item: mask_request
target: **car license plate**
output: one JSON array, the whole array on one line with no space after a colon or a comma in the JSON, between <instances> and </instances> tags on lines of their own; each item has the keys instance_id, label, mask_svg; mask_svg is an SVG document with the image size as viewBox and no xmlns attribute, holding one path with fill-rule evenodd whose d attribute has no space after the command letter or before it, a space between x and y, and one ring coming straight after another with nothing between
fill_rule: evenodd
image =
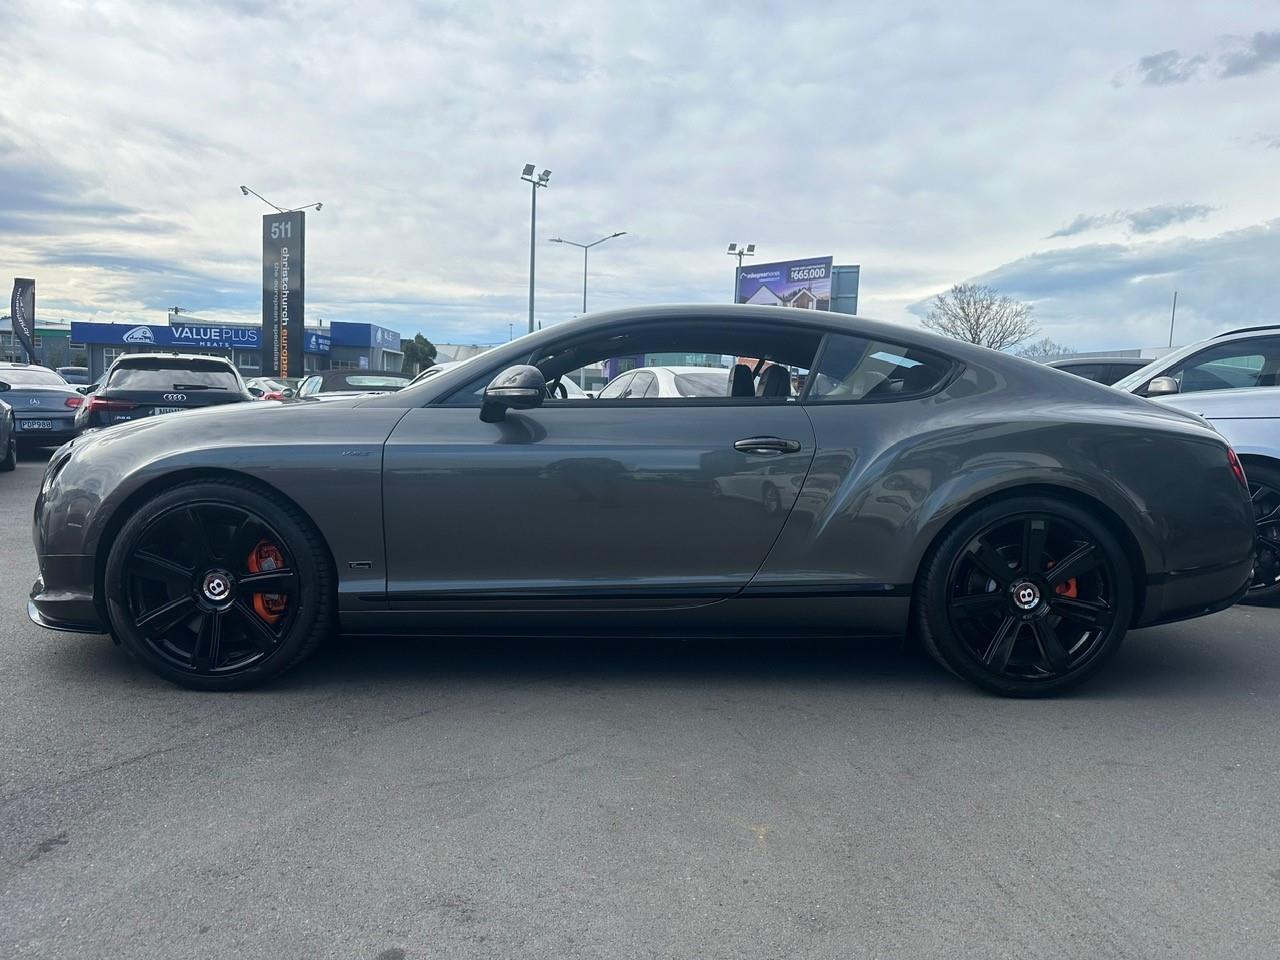
<instances>
[{"instance_id":1,"label":"car license plate","mask_svg":"<svg viewBox=\"0 0 1280 960\"><path fill-rule=\"evenodd\" d=\"M53 421L45 419L41 420L27 419L17 421L20 428L24 430L53 430Z\"/></svg>"},{"instance_id":2,"label":"car license plate","mask_svg":"<svg viewBox=\"0 0 1280 960\"><path fill-rule=\"evenodd\" d=\"M159 415L180 412L186 408L180 407L156 407L152 410L153 415Z\"/></svg>"}]
</instances>

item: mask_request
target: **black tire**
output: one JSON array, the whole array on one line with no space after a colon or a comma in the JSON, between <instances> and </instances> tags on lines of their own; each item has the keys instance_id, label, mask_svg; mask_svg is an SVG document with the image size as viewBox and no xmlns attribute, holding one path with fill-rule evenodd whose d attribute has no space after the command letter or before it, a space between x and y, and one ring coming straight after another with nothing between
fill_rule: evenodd
<instances>
[{"instance_id":1,"label":"black tire","mask_svg":"<svg viewBox=\"0 0 1280 960\"><path fill-rule=\"evenodd\" d=\"M1134 588L1129 562L1114 535L1093 515L1069 503L1037 497L1017 497L995 502L963 518L931 548L922 565L915 592L914 625L927 651L948 670L989 692L1010 697L1049 696L1080 683L1097 671L1119 648L1133 614Z\"/></svg>"},{"instance_id":2,"label":"black tire","mask_svg":"<svg viewBox=\"0 0 1280 960\"><path fill-rule=\"evenodd\" d=\"M1280 605L1280 466L1255 461L1246 465L1250 493L1254 504L1257 527L1254 572L1250 587L1242 602L1253 605Z\"/></svg>"},{"instance_id":3,"label":"black tire","mask_svg":"<svg viewBox=\"0 0 1280 960\"><path fill-rule=\"evenodd\" d=\"M0 472L11 472L15 470L17 465L17 447L16 440L13 436L11 427L9 442L8 440L4 457L0 462Z\"/></svg>"},{"instance_id":4,"label":"black tire","mask_svg":"<svg viewBox=\"0 0 1280 960\"><path fill-rule=\"evenodd\" d=\"M305 660L332 629L335 617L335 576L326 546L308 518L285 501L247 481L192 481L164 491L138 508L117 532L105 567L104 588L111 631L124 647L164 678L191 689L219 691L249 688L270 681ZM275 552L268 567L254 561L263 550Z\"/></svg>"}]
</instances>

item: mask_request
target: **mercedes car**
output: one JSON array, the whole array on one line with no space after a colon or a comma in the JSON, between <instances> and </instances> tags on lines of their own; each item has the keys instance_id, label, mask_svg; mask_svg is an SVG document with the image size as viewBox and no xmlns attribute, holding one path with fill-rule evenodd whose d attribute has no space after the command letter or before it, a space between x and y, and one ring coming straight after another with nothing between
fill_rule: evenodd
<instances>
[{"instance_id":1,"label":"mercedes car","mask_svg":"<svg viewBox=\"0 0 1280 960\"><path fill-rule=\"evenodd\" d=\"M27 605L31 619L49 628L108 634L158 674L195 689L228 690L265 682L305 660L327 634L579 636L885 637L913 633L946 669L988 691L1017 697L1053 694L1098 672L1131 628L1201 616L1233 605L1250 586L1255 513L1236 453L1203 419L1027 361L905 327L831 313L755 306L669 306L587 315L498 346L474 361L395 392L316 403L258 403L142 420L78 438L50 458L35 505L34 540L40 569ZM722 395L593 400L562 397L558 386L586 366L674 355L755 358L729 377ZM778 490L777 503L723 494L767 466Z\"/></svg>"},{"instance_id":2,"label":"mercedes car","mask_svg":"<svg viewBox=\"0 0 1280 960\"><path fill-rule=\"evenodd\" d=\"M13 362L0 362L0 382L6 385L4 400L13 410L18 445L25 448L57 446L74 436L76 416L84 401L83 396L57 373L46 367Z\"/></svg>"}]
</instances>

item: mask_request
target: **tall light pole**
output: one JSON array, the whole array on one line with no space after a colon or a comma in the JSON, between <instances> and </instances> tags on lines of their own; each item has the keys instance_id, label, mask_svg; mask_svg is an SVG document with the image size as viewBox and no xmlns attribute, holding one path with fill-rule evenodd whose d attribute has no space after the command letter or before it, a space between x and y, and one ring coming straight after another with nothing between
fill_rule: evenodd
<instances>
[{"instance_id":1,"label":"tall light pole","mask_svg":"<svg viewBox=\"0 0 1280 960\"><path fill-rule=\"evenodd\" d=\"M535 328L534 311L536 224L536 211L537 189L547 187L551 171L544 169L540 174L534 175L535 164L524 164L521 179L532 184L530 245L529 292L528 325L528 332L533 333Z\"/></svg>"},{"instance_id":2,"label":"tall light pole","mask_svg":"<svg viewBox=\"0 0 1280 960\"><path fill-rule=\"evenodd\" d=\"M756 244L752 243L748 244L729 243L726 253L737 258L737 269L735 270L734 283L732 302L737 303L739 275L742 265L742 261L744 257L754 256Z\"/></svg>"},{"instance_id":3,"label":"tall light pole","mask_svg":"<svg viewBox=\"0 0 1280 960\"><path fill-rule=\"evenodd\" d=\"M323 206L323 202L317 202L293 208L283 208L273 203L252 189L244 185L240 185L239 189L245 197L252 195L271 207L279 213L285 213L298 212L303 210L312 209L319 212Z\"/></svg>"},{"instance_id":4,"label":"tall light pole","mask_svg":"<svg viewBox=\"0 0 1280 960\"><path fill-rule=\"evenodd\" d=\"M620 231L586 244L564 239L559 237L551 238L549 242L566 244L580 248L583 252L583 286L582 313L585 314L587 310L588 253L591 248L614 238L626 235L627 231Z\"/></svg>"}]
</instances>

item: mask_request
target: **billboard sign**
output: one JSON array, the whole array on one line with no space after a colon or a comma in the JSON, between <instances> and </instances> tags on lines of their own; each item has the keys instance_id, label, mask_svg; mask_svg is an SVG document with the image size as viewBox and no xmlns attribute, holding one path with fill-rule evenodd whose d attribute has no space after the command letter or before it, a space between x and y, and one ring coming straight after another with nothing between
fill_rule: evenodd
<instances>
[{"instance_id":1,"label":"billboard sign","mask_svg":"<svg viewBox=\"0 0 1280 960\"><path fill-rule=\"evenodd\" d=\"M302 211L269 214L263 217L263 291L262 312L263 372L266 376L300 377L304 375L303 344L304 332L304 296L305 218Z\"/></svg>"},{"instance_id":2,"label":"billboard sign","mask_svg":"<svg viewBox=\"0 0 1280 960\"><path fill-rule=\"evenodd\" d=\"M745 304L781 306L818 310L830 310L833 257L828 256L741 267L737 269L736 302Z\"/></svg>"},{"instance_id":3,"label":"billboard sign","mask_svg":"<svg viewBox=\"0 0 1280 960\"><path fill-rule=\"evenodd\" d=\"M133 325L84 321L71 321L71 339L77 343L116 344L173 349L191 348L230 349L253 351L261 349L262 331L258 326L229 326L187 323L167 325ZM328 335L308 331L305 338L305 351L311 353L329 353L331 345Z\"/></svg>"}]
</instances>

